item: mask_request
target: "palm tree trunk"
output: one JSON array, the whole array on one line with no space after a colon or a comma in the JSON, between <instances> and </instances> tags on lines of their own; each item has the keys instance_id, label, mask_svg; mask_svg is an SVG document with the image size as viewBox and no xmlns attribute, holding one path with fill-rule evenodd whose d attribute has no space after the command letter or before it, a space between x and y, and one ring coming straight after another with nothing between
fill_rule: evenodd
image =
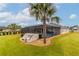
<instances>
[{"instance_id":1,"label":"palm tree trunk","mask_svg":"<svg viewBox=\"0 0 79 59\"><path fill-rule=\"evenodd\" d=\"M46 44L46 20L44 20L43 23L43 32L44 44Z\"/></svg>"}]
</instances>

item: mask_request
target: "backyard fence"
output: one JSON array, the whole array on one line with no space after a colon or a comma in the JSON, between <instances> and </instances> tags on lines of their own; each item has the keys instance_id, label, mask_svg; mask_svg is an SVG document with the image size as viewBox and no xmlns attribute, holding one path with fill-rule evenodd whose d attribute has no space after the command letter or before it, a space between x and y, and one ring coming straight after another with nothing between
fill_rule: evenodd
<instances>
[{"instance_id":1,"label":"backyard fence","mask_svg":"<svg viewBox=\"0 0 79 59\"><path fill-rule=\"evenodd\" d=\"M18 34L22 33L19 31L16 31L12 32L0 32L0 36L7 35L11 35Z\"/></svg>"}]
</instances>

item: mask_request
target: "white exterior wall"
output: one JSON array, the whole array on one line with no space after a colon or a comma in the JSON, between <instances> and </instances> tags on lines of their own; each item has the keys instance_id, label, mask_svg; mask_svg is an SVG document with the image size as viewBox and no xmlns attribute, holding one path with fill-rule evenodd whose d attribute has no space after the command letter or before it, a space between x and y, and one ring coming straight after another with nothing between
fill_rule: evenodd
<instances>
[{"instance_id":1,"label":"white exterior wall","mask_svg":"<svg viewBox=\"0 0 79 59\"><path fill-rule=\"evenodd\" d=\"M60 29L61 34L64 34L69 32L70 30L67 28L61 28L61 31Z\"/></svg>"}]
</instances>

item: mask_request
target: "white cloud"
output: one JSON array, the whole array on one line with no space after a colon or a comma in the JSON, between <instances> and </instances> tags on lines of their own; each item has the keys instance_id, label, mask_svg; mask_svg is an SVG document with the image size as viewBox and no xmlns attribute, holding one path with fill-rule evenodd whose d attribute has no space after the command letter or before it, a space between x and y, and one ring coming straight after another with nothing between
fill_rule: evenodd
<instances>
[{"instance_id":1,"label":"white cloud","mask_svg":"<svg viewBox=\"0 0 79 59\"><path fill-rule=\"evenodd\" d=\"M22 27L28 26L30 24L26 23L21 23L23 22L19 23L18 24L18 25L22 25Z\"/></svg>"},{"instance_id":2,"label":"white cloud","mask_svg":"<svg viewBox=\"0 0 79 59\"><path fill-rule=\"evenodd\" d=\"M68 17L71 19L74 19L78 16L76 14L72 14Z\"/></svg>"},{"instance_id":3,"label":"white cloud","mask_svg":"<svg viewBox=\"0 0 79 59\"><path fill-rule=\"evenodd\" d=\"M25 8L25 9L18 13L15 17L17 19L28 19L26 20L30 19L34 19L34 17L30 17L29 8Z\"/></svg>"},{"instance_id":4,"label":"white cloud","mask_svg":"<svg viewBox=\"0 0 79 59\"><path fill-rule=\"evenodd\" d=\"M5 20L1 20L3 21L0 21L2 23L6 23L8 21Z\"/></svg>"},{"instance_id":5,"label":"white cloud","mask_svg":"<svg viewBox=\"0 0 79 59\"><path fill-rule=\"evenodd\" d=\"M11 17L12 14L9 12L0 12L0 18L7 17Z\"/></svg>"},{"instance_id":6,"label":"white cloud","mask_svg":"<svg viewBox=\"0 0 79 59\"><path fill-rule=\"evenodd\" d=\"M25 15L21 14L23 13L17 13L19 14L15 15L15 19L21 20L22 19L26 19Z\"/></svg>"},{"instance_id":7,"label":"white cloud","mask_svg":"<svg viewBox=\"0 0 79 59\"><path fill-rule=\"evenodd\" d=\"M26 8L21 12L28 16L30 16L29 9L30 8Z\"/></svg>"},{"instance_id":8,"label":"white cloud","mask_svg":"<svg viewBox=\"0 0 79 59\"><path fill-rule=\"evenodd\" d=\"M6 4L2 3L0 3L0 6L5 7L6 7Z\"/></svg>"},{"instance_id":9,"label":"white cloud","mask_svg":"<svg viewBox=\"0 0 79 59\"><path fill-rule=\"evenodd\" d=\"M20 20L22 20L25 19L23 20L27 19L25 20L32 19L34 18L32 17L30 17L29 9L27 8L26 8L20 12L16 13L18 14L13 14L10 12L0 12L0 18L13 19Z\"/></svg>"},{"instance_id":10,"label":"white cloud","mask_svg":"<svg viewBox=\"0 0 79 59\"><path fill-rule=\"evenodd\" d=\"M33 23L33 21L36 22L34 21L34 17L30 17L29 8L26 8L23 10L17 13L17 14L13 14L11 12L0 12L0 23L7 23L7 24L10 24L10 23L17 23L24 26L24 25L27 25L32 23L27 23L27 22L32 22ZM23 23L24 22L24 23ZM26 22L26 23L25 23Z\"/></svg>"},{"instance_id":11,"label":"white cloud","mask_svg":"<svg viewBox=\"0 0 79 59\"><path fill-rule=\"evenodd\" d=\"M37 21L37 24L42 24L42 22L41 21Z\"/></svg>"},{"instance_id":12,"label":"white cloud","mask_svg":"<svg viewBox=\"0 0 79 59\"><path fill-rule=\"evenodd\" d=\"M7 4L1 3L0 4L0 11L4 9L3 8L7 6Z\"/></svg>"},{"instance_id":13,"label":"white cloud","mask_svg":"<svg viewBox=\"0 0 79 59\"><path fill-rule=\"evenodd\" d=\"M56 5L56 8L59 9L61 7L58 5Z\"/></svg>"}]
</instances>

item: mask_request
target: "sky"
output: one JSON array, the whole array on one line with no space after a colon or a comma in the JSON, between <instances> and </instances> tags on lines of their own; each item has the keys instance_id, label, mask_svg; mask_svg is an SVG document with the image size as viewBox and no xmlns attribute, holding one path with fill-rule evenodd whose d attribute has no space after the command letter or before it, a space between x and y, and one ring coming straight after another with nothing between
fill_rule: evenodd
<instances>
[{"instance_id":1,"label":"sky","mask_svg":"<svg viewBox=\"0 0 79 59\"><path fill-rule=\"evenodd\" d=\"M42 23L40 21L36 21L36 19L34 17L30 16L29 9L30 5L29 7L29 4L25 3L27 4L23 3L4 3L6 4L0 3L0 26L6 26L12 23L15 23L22 26L29 26L38 24ZM60 24L63 25L68 26L79 25L79 16L78 18L79 14L79 4L77 3L62 3L58 4L55 4L55 5L57 9L56 13L55 14L60 17Z\"/></svg>"}]
</instances>

